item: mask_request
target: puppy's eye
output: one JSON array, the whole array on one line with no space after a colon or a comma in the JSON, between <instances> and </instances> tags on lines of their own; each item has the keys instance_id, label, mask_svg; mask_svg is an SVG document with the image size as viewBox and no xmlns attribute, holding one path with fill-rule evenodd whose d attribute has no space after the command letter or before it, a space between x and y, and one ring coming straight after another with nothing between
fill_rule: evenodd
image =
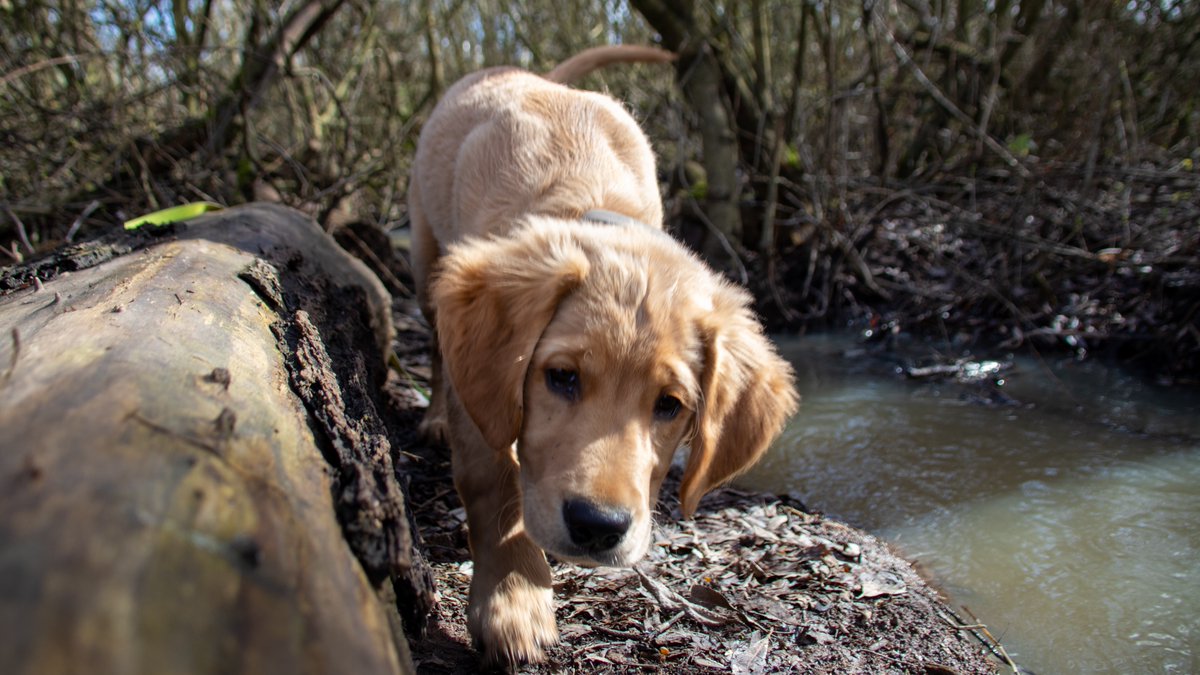
<instances>
[{"instance_id":1,"label":"puppy's eye","mask_svg":"<svg viewBox=\"0 0 1200 675\"><path fill-rule=\"evenodd\" d=\"M655 403L654 414L657 419L664 421L668 421L674 419L680 411L682 405L680 400L673 396L664 394L659 397Z\"/></svg>"},{"instance_id":2,"label":"puppy's eye","mask_svg":"<svg viewBox=\"0 0 1200 675\"><path fill-rule=\"evenodd\" d=\"M580 391L578 371L554 368L548 368L545 372L547 386L549 390L569 401L576 401L579 397Z\"/></svg>"}]
</instances>

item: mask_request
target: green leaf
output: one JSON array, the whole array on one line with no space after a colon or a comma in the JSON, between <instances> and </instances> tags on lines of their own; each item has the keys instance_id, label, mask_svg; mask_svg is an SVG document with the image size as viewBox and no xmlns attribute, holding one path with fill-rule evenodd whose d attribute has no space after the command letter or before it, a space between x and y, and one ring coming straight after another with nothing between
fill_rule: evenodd
<instances>
[{"instance_id":1,"label":"green leaf","mask_svg":"<svg viewBox=\"0 0 1200 675\"><path fill-rule=\"evenodd\" d=\"M800 164L800 155L797 149L789 144L785 147L782 165L791 169L799 168Z\"/></svg>"},{"instance_id":2,"label":"green leaf","mask_svg":"<svg viewBox=\"0 0 1200 675\"><path fill-rule=\"evenodd\" d=\"M147 224L158 226L184 221L198 216L210 211L223 209L220 205L210 202L194 202L180 205L161 210L125 221L124 230L133 230Z\"/></svg>"},{"instance_id":3,"label":"green leaf","mask_svg":"<svg viewBox=\"0 0 1200 675\"><path fill-rule=\"evenodd\" d=\"M1008 140L1007 145L1008 150L1018 157L1026 157L1034 149L1036 145L1030 133L1022 133Z\"/></svg>"}]
</instances>

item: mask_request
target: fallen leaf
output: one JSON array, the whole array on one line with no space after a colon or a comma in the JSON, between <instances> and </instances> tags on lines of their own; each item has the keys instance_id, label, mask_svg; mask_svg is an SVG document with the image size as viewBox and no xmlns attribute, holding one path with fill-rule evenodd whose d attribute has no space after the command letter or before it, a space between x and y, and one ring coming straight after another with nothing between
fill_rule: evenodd
<instances>
[{"instance_id":1,"label":"fallen leaf","mask_svg":"<svg viewBox=\"0 0 1200 675\"><path fill-rule=\"evenodd\" d=\"M735 613L738 611L729 601L724 595L712 588L700 584L696 584L691 587L689 592L690 600L695 603L706 607L715 609L719 608L728 610Z\"/></svg>"},{"instance_id":2,"label":"fallen leaf","mask_svg":"<svg viewBox=\"0 0 1200 675\"><path fill-rule=\"evenodd\" d=\"M907 587L904 581L899 576L889 572L882 572L864 577L861 581L860 598L872 598L887 595L901 595L907 593Z\"/></svg>"},{"instance_id":3,"label":"fallen leaf","mask_svg":"<svg viewBox=\"0 0 1200 675\"><path fill-rule=\"evenodd\" d=\"M730 658L730 670L735 675L749 675L763 673L767 671L767 661L766 657L768 653L770 640L767 636L762 638L757 631L751 636L751 642L743 648L736 651Z\"/></svg>"},{"instance_id":4,"label":"fallen leaf","mask_svg":"<svg viewBox=\"0 0 1200 675\"><path fill-rule=\"evenodd\" d=\"M829 644L834 642L835 638L828 633L816 629L808 628L801 632L797 638L797 642L802 645Z\"/></svg>"}]
</instances>

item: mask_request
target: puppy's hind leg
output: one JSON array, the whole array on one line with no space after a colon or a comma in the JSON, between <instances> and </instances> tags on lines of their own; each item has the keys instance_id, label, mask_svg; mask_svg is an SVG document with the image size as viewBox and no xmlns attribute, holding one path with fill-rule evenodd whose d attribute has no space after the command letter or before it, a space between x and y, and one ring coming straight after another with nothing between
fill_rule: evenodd
<instances>
[{"instance_id":1,"label":"puppy's hind leg","mask_svg":"<svg viewBox=\"0 0 1200 675\"><path fill-rule=\"evenodd\" d=\"M429 405L418 427L418 433L427 443L440 446L447 446L449 442L446 387L448 378L445 373L437 340L437 331L435 325L432 330L433 346L431 352L431 371Z\"/></svg>"},{"instance_id":2,"label":"puppy's hind leg","mask_svg":"<svg viewBox=\"0 0 1200 675\"><path fill-rule=\"evenodd\" d=\"M488 662L503 664L540 661L544 659L544 649L558 641L554 612L551 571L541 549L525 534L519 484L519 468L511 451L499 452L489 447L451 390L448 397L449 416L452 433L452 455L455 486L466 508L471 552L474 565L468 609L468 626L476 646Z\"/></svg>"},{"instance_id":3,"label":"puppy's hind leg","mask_svg":"<svg viewBox=\"0 0 1200 675\"><path fill-rule=\"evenodd\" d=\"M412 182L408 197L408 212L411 228L411 261L414 273L418 304L431 329L430 403L418 428L419 435L431 444L445 446L448 442L445 384L436 321L436 308L430 303L429 292L430 276L439 257L439 247L422 209L415 174L409 178Z\"/></svg>"}]
</instances>

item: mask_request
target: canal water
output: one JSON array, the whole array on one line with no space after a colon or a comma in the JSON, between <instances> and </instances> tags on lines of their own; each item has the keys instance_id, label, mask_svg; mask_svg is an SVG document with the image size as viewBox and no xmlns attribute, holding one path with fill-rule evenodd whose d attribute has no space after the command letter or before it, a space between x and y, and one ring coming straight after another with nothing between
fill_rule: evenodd
<instances>
[{"instance_id":1,"label":"canal water","mask_svg":"<svg viewBox=\"0 0 1200 675\"><path fill-rule=\"evenodd\" d=\"M1004 384L998 388L947 381L912 380L896 373L904 358L869 356L846 337L815 336L780 343L781 352L796 366L802 409L765 460L738 482L746 487L797 494L806 505L882 536L926 570L957 606L966 606L997 636L1020 665L1042 675L1053 673L1200 672L1200 397L1196 392L1155 386L1119 370L1090 362L1019 359L999 375Z\"/></svg>"}]
</instances>

